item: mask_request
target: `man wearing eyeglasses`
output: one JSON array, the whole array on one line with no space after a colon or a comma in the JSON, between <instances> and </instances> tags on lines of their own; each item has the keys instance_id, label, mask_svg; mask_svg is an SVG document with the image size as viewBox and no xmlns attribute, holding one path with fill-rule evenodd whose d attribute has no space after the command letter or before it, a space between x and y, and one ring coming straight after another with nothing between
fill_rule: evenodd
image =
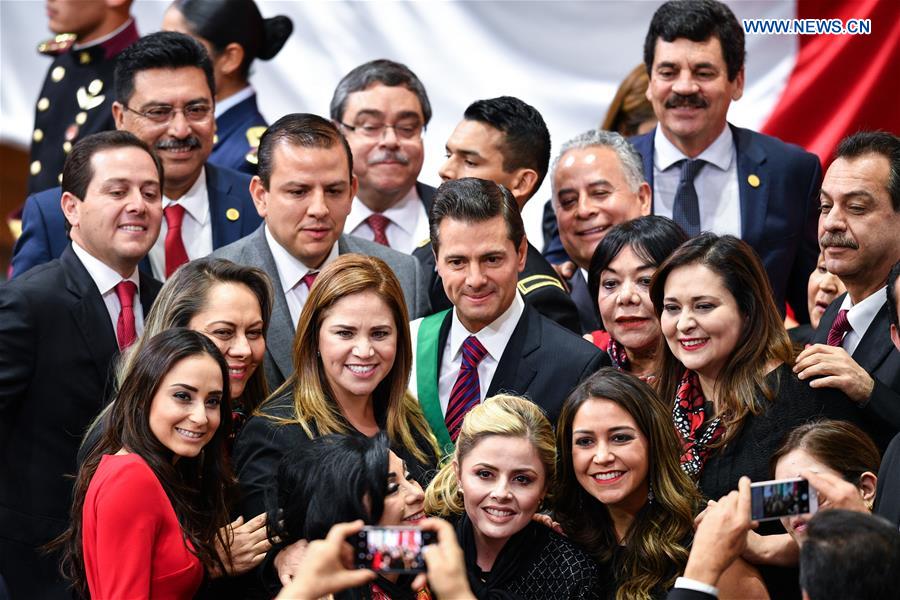
<instances>
[{"instance_id":1,"label":"man wearing eyeglasses","mask_svg":"<svg viewBox=\"0 0 900 600\"><path fill-rule=\"evenodd\" d=\"M404 65L389 60L379 59L360 65L347 74L337 85L330 106L331 118L344 134L352 150L354 171L359 181L359 187L344 229L345 233L377 242L404 253L411 253L419 243L428 238L428 214L435 189L416 181L425 159L422 134L431 117L431 106L423 85L414 73Z\"/></svg>"},{"instance_id":2,"label":"man wearing eyeglasses","mask_svg":"<svg viewBox=\"0 0 900 600\"><path fill-rule=\"evenodd\" d=\"M251 233L262 223L249 195L249 175L207 164L215 136L214 101L215 87L211 62L203 46L185 34L170 32L158 32L142 38L120 54L117 60L112 111L117 129L131 132L154 149L163 163L165 174L163 197L164 218L159 236L142 266L160 280L165 280L183 263L206 255ZM11 276L17 276L34 266L58 257L68 243L60 203L61 189L54 188L28 198L23 213L23 230L14 250Z\"/></svg>"}]
</instances>

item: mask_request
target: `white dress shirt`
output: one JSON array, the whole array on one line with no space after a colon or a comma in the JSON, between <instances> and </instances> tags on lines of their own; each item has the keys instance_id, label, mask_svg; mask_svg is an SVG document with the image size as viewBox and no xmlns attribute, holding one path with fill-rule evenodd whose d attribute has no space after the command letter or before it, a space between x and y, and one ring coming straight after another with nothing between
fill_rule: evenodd
<instances>
[{"instance_id":1,"label":"white dress shirt","mask_svg":"<svg viewBox=\"0 0 900 600\"><path fill-rule=\"evenodd\" d=\"M204 167L194 185L177 201L185 210L181 232L184 245L189 260L205 257L213 251L212 234L212 226L209 207L208 193ZM163 215L159 236L148 254L154 277L160 281L165 281L165 241L168 225ZM164 196L162 205L164 209L176 202Z\"/></svg>"},{"instance_id":2,"label":"white dress shirt","mask_svg":"<svg viewBox=\"0 0 900 600\"><path fill-rule=\"evenodd\" d=\"M457 380L462 362L462 348L464 341L473 334L488 352L478 366L480 401L484 401L501 357L520 319L525 307L524 301L518 292L509 308L493 322L475 334L470 333L459 320L455 309L453 310L451 328L445 345L440 367L438 382L441 410L445 415L453 386Z\"/></svg>"},{"instance_id":3,"label":"white dress shirt","mask_svg":"<svg viewBox=\"0 0 900 600\"><path fill-rule=\"evenodd\" d=\"M731 128L727 125L714 142L696 157L707 162L695 177L694 182L699 204L701 230L714 232L719 235L729 234L742 237L742 225L736 149ZM657 127L654 139L653 178L653 213L672 219L675 196L681 176L681 169L674 166L677 162L688 158L666 138L661 127Z\"/></svg>"},{"instance_id":4,"label":"white dress shirt","mask_svg":"<svg viewBox=\"0 0 900 600\"><path fill-rule=\"evenodd\" d=\"M841 346L852 356L859 343L873 321L877 313L887 301L886 286L854 305L848 293L845 297L840 308L848 310L847 316L852 330L847 332L842 342Z\"/></svg>"},{"instance_id":5,"label":"white dress shirt","mask_svg":"<svg viewBox=\"0 0 900 600\"><path fill-rule=\"evenodd\" d=\"M386 230L386 235L391 248L400 252L410 254L429 236L428 217L423 204L414 185L407 195L399 202L381 214L390 220ZM374 242L374 232L365 220L374 213L357 196L352 203L351 210L345 222L344 233L356 236Z\"/></svg>"},{"instance_id":6,"label":"white dress shirt","mask_svg":"<svg viewBox=\"0 0 900 600\"><path fill-rule=\"evenodd\" d=\"M108 312L114 333L116 332L121 305L114 287L120 282L125 280L133 282L136 286L136 291L133 303L133 309L136 335L140 336L144 328L143 312L140 300L140 283L137 267L128 278L124 278L110 267L89 253L77 243L72 241L73 251L84 266L100 293Z\"/></svg>"},{"instance_id":7,"label":"white dress shirt","mask_svg":"<svg viewBox=\"0 0 900 600\"><path fill-rule=\"evenodd\" d=\"M316 268L310 268L290 254L286 249L277 242L266 225L264 231L266 240L275 263L282 291L285 296L293 325L296 329L302 309L309 295L309 288L302 282L302 278L311 272L318 272L337 258L339 253L338 242L335 243L322 265Z\"/></svg>"}]
</instances>

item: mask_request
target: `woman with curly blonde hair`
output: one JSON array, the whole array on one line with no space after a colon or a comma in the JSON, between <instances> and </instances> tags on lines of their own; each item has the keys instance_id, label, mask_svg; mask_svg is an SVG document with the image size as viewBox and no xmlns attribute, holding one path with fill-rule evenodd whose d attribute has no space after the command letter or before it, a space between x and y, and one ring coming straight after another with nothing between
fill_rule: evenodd
<instances>
[{"instance_id":1,"label":"woman with curly blonde hair","mask_svg":"<svg viewBox=\"0 0 900 600\"><path fill-rule=\"evenodd\" d=\"M452 457L442 468L426 490L425 512L454 521L458 539L464 551L469 583L477 598L598 598L599 568L591 558L563 537L532 519L552 488L556 470L556 449L552 427L538 406L526 399L514 396L499 395L487 399L466 414Z\"/></svg>"}]
</instances>

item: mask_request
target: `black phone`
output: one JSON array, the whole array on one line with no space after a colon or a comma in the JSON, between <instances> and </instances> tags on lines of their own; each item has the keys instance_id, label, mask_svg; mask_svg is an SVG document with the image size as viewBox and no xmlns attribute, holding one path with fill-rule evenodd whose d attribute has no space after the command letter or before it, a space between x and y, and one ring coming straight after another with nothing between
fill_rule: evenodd
<instances>
[{"instance_id":1,"label":"black phone","mask_svg":"<svg viewBox=\"0 0 900 600\"><path fill-rule=\"evenodd\" d=\"M751 519L757 521L765 521L778 519L782 517L805 514L814 514L818 508L818 496L807 480L800 478L788 479L764 481L751 484Z\"/></svg>"},{"instance_id":2,"label":"black phone","mask_svg":"<svg viewBox=\"0 0 900 600\"><path fill-rule=\"evenodd\" d=\"M370 569L377 572L407 574L425 572L425 565L422 550L424 546L436 542L436 534L430 531L426 531L414 526L365 526L361 531L351 537L356 567Z\"/></svg>"}]
</instances>

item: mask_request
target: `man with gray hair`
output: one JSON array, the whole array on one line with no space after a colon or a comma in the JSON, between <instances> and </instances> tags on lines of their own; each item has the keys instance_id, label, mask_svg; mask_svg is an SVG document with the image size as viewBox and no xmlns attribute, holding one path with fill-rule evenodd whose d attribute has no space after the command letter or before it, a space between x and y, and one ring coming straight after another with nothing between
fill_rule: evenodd
<instances>
[{"instance_id":1,"label":"man with gray hair","mask_svg":"<svg viewBox=\"0 0 900 600\"><path fill-rule=\"evenodd\" d=\"M618 133L599 130L589 130L566 142L562 147L551 168L552 198L562 244L577 268L568 283L580 317L583 333L600 329L599 319L587 286L587 270L595 249L612 226L651 213L651 188L645 181L640 157L630 143Z\"/></svg>"},{"instance_id":2,"label":"man with gray hair","mask_svg":"<svg viewBox=\"0 0 900 600\"><path fill-rule=\"evenodd\" d=\"M345 225L346 233L379 243L405 253L411 253L419 243L428 238L428 214L435 188L416 182L424 161L423 132L431 117L431 106L425 89L418 77L403 64L380 58L354 68L337 85L330 106L330 117L346 137L352 150L354 172L360 184Z\"/></svg>"}]
</instances>

